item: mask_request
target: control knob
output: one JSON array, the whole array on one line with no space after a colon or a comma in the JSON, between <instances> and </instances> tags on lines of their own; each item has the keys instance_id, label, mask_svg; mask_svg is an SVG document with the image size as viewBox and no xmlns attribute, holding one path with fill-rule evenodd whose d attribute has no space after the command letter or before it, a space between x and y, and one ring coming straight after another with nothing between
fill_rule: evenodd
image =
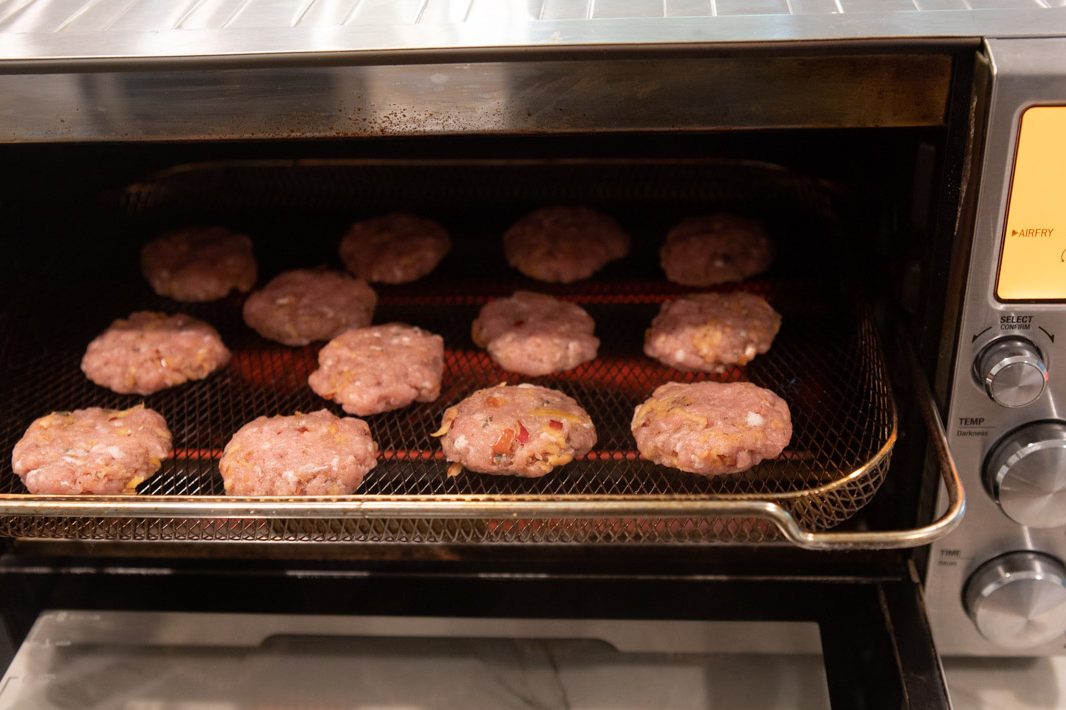
<instances>
[{"instance_id":1,"label":"control knob","mask_svg":"<svg viewBox=\"0 0 1066 710\"><path fill-rule=\"evenodd\" d=\"M992 341L979 353L975 362L975 376L983 385L989 397L1000 405L1013 408L1028 405L1041 395L1047 382L1047 370L1040 351L1032 342L1020 337L1007 337Z\"/></svg>"},{"instance_id":2,"label":"control knob","mask_svg":"<svg viewBox=\"0 0 1066 710\"><path fill-rule=\"evenodd\" d=\"M983 637L1002 648L1019 650L1036 647L1062 638L1066 630L1066 569L1060 561L1043 553L1031 552L1013 552L995 558L980 566L967 582L964 591L964 602L967 612Z\"/></svg>"},{"instance_id":3,"label":"control knob","mask_svg":"<svg viewBox=\"0 0 1066 710\"><path fill-rule=\"evenodd\" d=\"M1066 423L1057 421L1028 424L1010 433L994 445L984 462L984 481L986 489L1005 514L1019 524L1039 528L1066 526Z\"/></svg>"}]
</instances>

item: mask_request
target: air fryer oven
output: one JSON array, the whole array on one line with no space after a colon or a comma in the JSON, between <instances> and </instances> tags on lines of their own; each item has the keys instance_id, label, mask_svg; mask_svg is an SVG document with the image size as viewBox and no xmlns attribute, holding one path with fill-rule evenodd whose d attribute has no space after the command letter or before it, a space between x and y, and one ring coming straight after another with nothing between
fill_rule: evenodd
<instances>
[{"instance_id":1,"label":"air fryer oven","mask_svg":"<svg viewBox=\"0 0 1066 710\"><path fill-rule=\"evenodd\" d=\"M7 452L32 420L52 410L146 403L164 413L175 434L175 455L132 496L65 498L27 495L5 458L0 468L3 616L14 650L44 610L481 618L817 622L833 707L947 707L948 701L920 590L923 547L957 525L965 504L938 413L947 402L959 296L991 73L977 39L730 45L703 43L485 47L391 54L385 51L139 57L131 47L80 60L53 47L36 59L8 35L0 46L12 52L0 89L14 107L0 125L0 225L4 251L0 324L0 437ZM164 228L193 223L222 223L252 234L263 281L285 268L337 263L336 242L352 219L397 210L425 213L448 226L456 246L437 272L414 285L381 287L377 322L404 320L443 334L448 348L441 400L370 418L381 448L380 465L355 496L329 499L242 499L223 496L216 461L229 434L255 416L334 407L305 387L318 347L288 348L260 339L240 322L241 295L206 304L175 304L152 294L136 268L139 245ZM584 460L539 481L465 475L451 478L432 433L444 408L479 387L507 379L469 339L469 324L481 303L519 288L535 288L585 305L597 320L601 357L577 370L536 380L575 395L596 419L601 441ZM683 217L719 208L763 218L781 251L771 272L735 287L764 294L785 318L775 350L750 365L713 376L669 371L640 354L642 332L661 302L689 290L663 280L656 253L666 229ZM640 461L627 429L632 407L661 381L707 378L756 381L783 392L794 412L796 439L783 458L738 476L704 481ZM77 367L86 343L113 319L142 308L188 312L216 324L235 357L216 377L143 398L117 395L88 383ZM615 215L635 238L632 254L587 282L547 286L519 276L502 259L498 236L517 215L546 204L589 204ZM934 503L943 480L947 503Z\"/></svg>"}]
</instances>

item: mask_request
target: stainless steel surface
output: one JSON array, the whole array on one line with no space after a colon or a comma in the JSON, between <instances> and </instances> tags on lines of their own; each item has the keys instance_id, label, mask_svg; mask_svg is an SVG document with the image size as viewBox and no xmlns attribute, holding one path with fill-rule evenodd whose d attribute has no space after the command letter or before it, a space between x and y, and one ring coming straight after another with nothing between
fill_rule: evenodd
<instances>
[{"instance_id":1,"label":"stainless steel surface","mask_svg":"<svg viewBox=\"0 0 1066 710\"><path fill-rule=\"evenodd\" d=\"M1066 527L1066 422L1043 422L1025 426L1009 434L996 443L985 462L984 473L985 488L1007 516L1019 524L1037 528Z\"/></svg>"},{"instance_id":2,"label":"stainless steel surface","mask_svg":"<svg viewBox=\"0 0 1066 710\"><path fill-rule=\"evenodd\" d=\"M966 610L983 637L998 646L1012 650L1028 649L1054 642L1061 642L1066 631L1066 568L1058 560L1046 555L1030 552L1013 552L994 559L977 569L968 581L964 591Z\"/></svg>"},{"instance_id":3,"label":"stainless steel surface","mask_svg":"<svg viewBox=\"0 0 1066 710\"><path fill-rule=\"evenodd\" d=\"M950 56L926 53L876 53L860 56L822 55L725 57L645 53L641 56L589 57L548 60L537 56L515 57L521 61L444 61L410 63L181 69L140 66L130 70L66 73L0 73L0 142L37 142L328 138L419 135L563 133L816 127L928 126L942 124L952 67Z\"/></svg>"},{"instance_id":4,"label":"stainless steel surface","mask_svg":"<svg viewBox=\"0 0 1066 710\"><path fill-rule=\"evenodd\" d=\"M1007 433L1034 422L1063 419L1066 408L1066 382L1055 376L1058 361L1066 362L1066 309L1061 303L1000 303L993 294L1020 116L1029 105L1066 105L1066 39L1035 39L1031 40L989 40L986 45L993 77L982 153L974 156L980 160L972 254L959 260L966 291L957 331L957 344L947 417L949 440L956 463L968 490L981 490L984 460L996 442ZM1003 514L989 495L970 495L968 515L956 532L931 546L925 598L938 649L946 654L1003 655L1060 655L1066 653L1063 642L1053 641L1035 648L1015 651L987 642L969 621L962 604L961 591L967 578L984 562L1011 550L1033 550L1066 560L1066 538L1063 528L1037 528L1020 525ZM973 361L988 343L1003 336L1022 336L1034 343L1041 352L1051 375L1044 394L1027 407L1007 408L991 401L973 374Z\"/></svg>"},{"instance_id":5,"label":"stainless steel surface","mask_svg":"<svg viewBox=\"0 0 1066 710\"><path fill-rule=\"evenodd\" d=\"M557 708L670 710L725 707L731 710L830 707L818 625L813 623L720 622L655 620L470 618L99 612L56 610L41 613L0 684L0 708L7 710L97 709L252 710L263 708Z\"/></svg>"},{"instance_id":6,"label":"stainless steel surface","mask_svg":"<svg viewBox=\"0 0 1066 710\"><path fill-rule=\"evenodd\" d=\"M989 397L999 404L1008 407L1022 407L1032 403L1043 393L1047 381L1048 373L1039 349L1032 343L1022 338L1009 337L993 341L980 353L975 363L975 370Z\"/></svg>"},{"instance_id":7,"label":"stainless steel surface","mask_svg":"<svg viewBox=\"0 0 1066 710\"><path fill-rule=\"evenodd\" d=\"M499 233L479 234L490 214L480 210L476 227L461 224L457 252L433 279L382 293L377 318L407 320L443 334L448 347L442 400L371 418L383 458L356 495L342 498L233 498L222 496L216 461L231 432L258 415L324 406L305 386L316 350L279 347L255 337L240 321L239 298L201 306L191 312L216 325L234 354L232 366L208 380L147 397L146 404L164 413L176 433L176 455L132 497L78 497L27 496L6 462L0 501L3 531L8 536L132 540L421 541L473 543L544 542L698 544L784 539L811 550L921 546L949 531L963 515L964 497L927 387L912 362L917 395L952 503L942 518L927 526L909 530L822 532L851 516L871 499L884 478L896 436L895 409L875 330L861 305L856 310L823 290L839 288L838 277L813 278L804 266L801 280L765 278L743 286L763 293L784 313L784 326L769 354L716 378L749 379L782 393L793 407L795 430L789 454L740 475L703 479L639 461L629 429L630 412L658 383L708 377L662 367L640 354L643 330L662 300L682 291L653 274L655 241L636 238L632 257L597 281L545 288L593 309L602 345L599 358L580 370L540 381L575 395L596 420L601 441L587 457L541 480L469 475L449 478L437 443L427 435L437 427L441 410L477 389L509 378L469 342L469 325L480 303L517 287L496 251L482 248ZM333 253L333 233L307 226L307 206L347 214L368 185L380 209L389 198L432 200L435 188L448 203L479 201L503 209L516 197L544 202L596 186L598 198L628 205L646 219L682 194L703 203L745 204L775 222L783 219L796 245L804 235L832 233L825 185L771 166L745 163L584 161L541 164L445 161L442 165L360 161L353 163L209 165L172 171L132 187L125 199L130 214L204 214L239 205L256 212L297 208L306 241ZM80 265L68 279L58 279L56 296L35 290L8 312L22 315L21 327L12 328L7 357L23 365L2 379L7 417L3 436L12 446L34 416L91 402L103 406L130 406L129 399L102 391L86 381L77 364L97 325L129 309L167 307L118 260L97 269ZM262 230L255 233L258 258L292 266L291 226L277 223L278 243ZM62 289L73 289L82 312L74 319ZM103 293L78 281L89 277L114 284ZM78 324L61 332L46 326L61 317ZM671 182L656 177L668 170Z\"/></svg>"},{"instance_id":8,"label":"stainless steel surface","mask_svg":"<svg viewBox=\"0 0 1066 710\"><path fill-rule=\"evenodd\" d=\"M928 37L951 38L1046 36L1064 32L1066 11L1059 0L879 0L469 0L184 0L164 3L145 0L9 0L0 4L0 57L17 62L111 62L124 59L184 58L314 54L352 59L349 55L507 48L553 48L574 46L719 43Z\"/></svg>"}]
</instances>

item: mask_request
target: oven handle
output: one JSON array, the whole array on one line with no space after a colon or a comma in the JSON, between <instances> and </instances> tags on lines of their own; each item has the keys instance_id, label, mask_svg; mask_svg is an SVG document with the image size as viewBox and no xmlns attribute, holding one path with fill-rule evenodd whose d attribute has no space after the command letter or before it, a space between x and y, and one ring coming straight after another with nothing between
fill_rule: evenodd
<instances>
[{"instance_id":1,"label":"oven handle","mask_svg":"<svg viewBox=\"0 0 1066 710\"><path fill-rule=\"evenodd\" d=\"M922 418L935 454L938 470L948 497L948 505L940 517L927 525L907 530L883 531L805 532L788 512L776 504L770 504L778 510L766 512L787 539L802 548L816 550L893 549L919 547L939 540L955 529L961 522L966 510L966 493L951 453L942 419L936 405L934 395L909 338L901 332L899 340Z\"/></svg>"}]
</instances>

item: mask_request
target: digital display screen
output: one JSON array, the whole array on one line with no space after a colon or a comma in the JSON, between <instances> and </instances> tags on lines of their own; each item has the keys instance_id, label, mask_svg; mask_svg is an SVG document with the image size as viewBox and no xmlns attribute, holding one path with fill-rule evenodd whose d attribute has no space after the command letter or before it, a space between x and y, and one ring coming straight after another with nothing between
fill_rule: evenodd
<instances>
[{"instance_id":1,"label":"digital display screen","mask_svg":"<svg viewBox=\"0 0 1066 710\"><path fill-rule=\"evenodd\" d=\"M1002 301L1066 300L1066 106L1029 107L1022 115L1003 237L996 291L997 298Z\"/></svg>"}]
</instances>

